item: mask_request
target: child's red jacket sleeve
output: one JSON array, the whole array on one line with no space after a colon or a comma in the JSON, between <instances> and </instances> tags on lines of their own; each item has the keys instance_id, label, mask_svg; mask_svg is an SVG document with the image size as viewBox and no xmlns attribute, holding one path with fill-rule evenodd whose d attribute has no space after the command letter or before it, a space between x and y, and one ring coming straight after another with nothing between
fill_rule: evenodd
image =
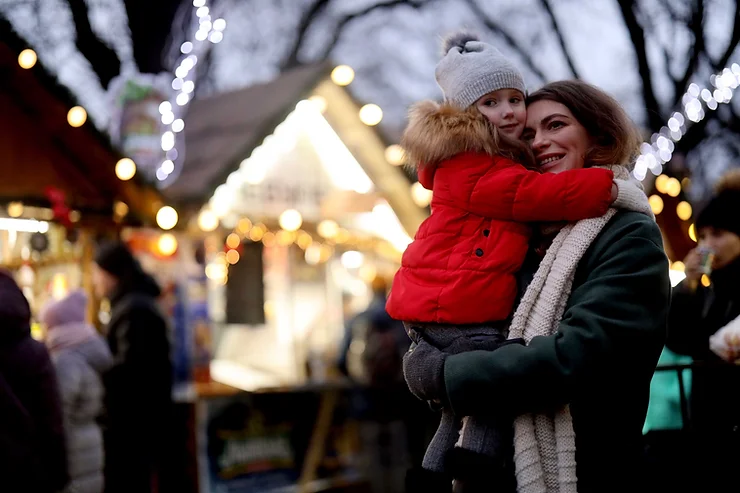
<instances>
[{"instance_id":1,"label":"child's red jacket sleeve","mask_svg":"<svg viewBox=\"0 0 740 493\"><path fill-rule=\"evenodd\" d=\"M611 192L613 183L613 171L597 168L570 170L559 173L541 173L529 170L505 158L494 158L497 163L478 176L470 175L457 182L440 179L445 170L438 170L435 182L447 182L445 193L440 194L443 201L447 195L450 205L459 207L474 214L494 219L521 222L554 221L575 221L604 215L612 202Z\"/></svg>"}]
</instances>

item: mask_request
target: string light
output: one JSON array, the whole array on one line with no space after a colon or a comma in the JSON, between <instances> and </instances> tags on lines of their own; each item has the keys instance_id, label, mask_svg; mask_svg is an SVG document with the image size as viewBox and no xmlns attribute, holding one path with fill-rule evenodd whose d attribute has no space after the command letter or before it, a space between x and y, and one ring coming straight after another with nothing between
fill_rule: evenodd
<instances>
[{"instance_id":1,"label":"string light","mask_svg":"<svg viewBox=\"0 0 740 493\"><path fill-rule=\"evenodd\" d=\"M677 215L680 219L685 221L691 218L693 211L692 206L686 201L681 201L677 206L676 211Z\"/></svg>"},{"instance_id":2,"label":"string light","mask_svg":"<svg viewBox=\"0 0 740 493\"><path fill-rule=\"evenodd\" d=\"M386 148L385 153L385 158L387 162L394 166L398 166L404 163L405 157L405 151L400 145L396 144L392 144Z\"/></svg>"},{"instance_id":3,"label":"string light","mask_svg":"<svg viewBox=\"0 0 740 493\"><path fill-rule=\"evenodd\" d=\"M346 86L350 84L354 79L355 73L351 67L347 65L339 65L333 69L331 75L332 81L336 84L340 86Z\"/></svg>"},{"instance_id":4,"label":"string light","mask_svg":"<svg viewBox=\"0 0 740 493\"><path fill-rule=\"evenodd\" d=\"M83 107L79 106L74 106L68 111L67 118L69 125L76 128L82 126L86 122L87 118L87 112Z\"/></svg>"},{"instance_id":5,"label":"string light","mask_svg":"<svg viewBox=\"0 0 740 493\"><path fill-rule=\"evenodd\" d=\"M185 108L192 100L195 89L195 79L196 73L194 69L198 61L198 56L202 57L206 55L212 45L219 43L223 40L223 32L226 27L226 20L222 18L212 19L207 0L193 0L193 10L198 19L199 27L192 39L186 40L181 44L180 49L182 56L175 70L175 77L171 83L173 90L178 91L173 97L171 101L164 101L160 106L160 111L164 127L162 137L162 150L171 152L175 150L177 140L176 135L184 130L184 123L182 116L185 112ZM157 170L156 176L158 180L164 181L175 172L175 158L168 153L167 158L173 162L173 166L160 166ZM210 43L204 43L205 39L210 39Z\"/></svg>"},{"instance_id":6,"label":"string light","mask_svg":"<svg viewBox=\"0 0 740 493\"><path fill-rule=\"evenodd\" d=\"M209 209L203 209L200 213L198 217L198 225L201 230L205 232L209 232L213 231L217 229L219 225L219 218Z\"/></svg>"},{"instance_id":7,"label":"string light","mask_svg":"<svg viewBox=\"0 0 740 493\"><path fill-rule=\"evenodd\" d=\"M649 196L649 203L651 207L653 213L656 215L660 214L663 210L664 206L664 201L660 196L656 195Z\"/></svg>"},{"instance_id":8,"label":"string light","mask_svg":"<svg viewBox=\"0 0 740 493\"><path fill-rule=\"evenodd\" d=\"M359 116L361 121L365 124L369 126L374 126L380 123L383 117L383 113L381 108L375 104L366 104L360 109Z\"/></svg>"},{"instance_id":9,"label":"string light","mask_svg":"<svg viewBox=\"0 0 740 493\"><path fill-rule=\"evenodd\" d=\"M136 172L136 164L132 159L128 158L122 158L116 163L115 170L116 175L119 179L123 181L127 181L131 179L135 176Z\"/></svg>"},{"instance_id":10,"label":"string light","mask_svg":"<svg viewBox=\"0 0 740 493\"><path fill-rule=\"evenodd\" d=\"M724 68L721 72L710 77L710 82L714 89L703 88L695 83L690 84L686 92L681 99L683 109L672 114L664 127L652 135L650 142L642 145L640 155L636 161L633 176L639 180L644 180L649 170L657 176L661 174L663 164L671 160L675 145L683 136L691 124L700 122L706 115L706 110L713 111L717 109L719 104L725 104L730 102L734 91L740 84L740 65L733 63L731 67Z\"/></svg>"},{"instance_id":11,"label":"string light","mask_svg":"<svg viewBox=\"0 0 740 493\"><path fill-rule=\"evenodd\" d=\"M689 236L692 241L697 242L696 231L695 225L693 224L691 224L689 228L688 233Z\"/></svg>"},{"instance_id":12,"label":"string light","mask_svg":"<svg viewBox=\"0 0 740 493\"><path fill-rule=\"evenodd\" d=\"M169 206L164 206L159 209L156 215L156 221L159 227L164 230L170 230L176 226L178 221L178 216L177 211L173 208Z\"/></svg>"},{"instance_id":13,"label":"string light","mask_svg":"<svg viewBox=\"0 0 740 493\"><path fill-rule=\"evenodd\" d=\"M20 66L24 69L29 69L33 67L37 62L37 56L35 51L31 49L25 49L18 55L18 62Z\"/></svg>"}]
</instances>

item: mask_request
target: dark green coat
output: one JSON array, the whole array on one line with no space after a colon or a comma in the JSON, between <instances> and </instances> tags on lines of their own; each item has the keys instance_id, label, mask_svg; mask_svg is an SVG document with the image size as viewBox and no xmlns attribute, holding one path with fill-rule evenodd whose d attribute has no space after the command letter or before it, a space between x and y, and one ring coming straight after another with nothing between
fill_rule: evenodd
<instances>
[{"instance_id":1,"label":"dark green coat","mask_svg":"<svg viewBox=\"0 0 740 493\"><path fill-rule=\"evenodd\" d=\"M647 410L651 378L665 340L670 294L668 267L659 227L647 216L632 212L619 212L595 240L579 264L570 297L558 333L552 336L534 338L528 346L510 345L493 352L471 352L448 357L445 366L445 382L449 403L458 415L490 414L507 417L550 409L570 403L576 437L576 456L579 493L638 491L642 442L641 432Z\"/></svg>"}]
</instances>

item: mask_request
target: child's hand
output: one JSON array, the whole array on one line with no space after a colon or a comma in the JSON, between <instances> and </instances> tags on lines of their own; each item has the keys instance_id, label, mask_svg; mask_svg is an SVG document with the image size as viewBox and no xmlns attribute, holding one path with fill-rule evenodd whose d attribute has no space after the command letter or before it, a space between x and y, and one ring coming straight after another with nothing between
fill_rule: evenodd
<instances>
[{"instance_id":1,"label":"child's hand","mask_svg":"<svg viewBox=\"0 0 740 493\"><path fill-rule=\"evenodd\" d=\"M613 204L617 199L619 190L617 185L614 181L612 186L611 193L611 203Z\"/></svg>"}]
</instances>

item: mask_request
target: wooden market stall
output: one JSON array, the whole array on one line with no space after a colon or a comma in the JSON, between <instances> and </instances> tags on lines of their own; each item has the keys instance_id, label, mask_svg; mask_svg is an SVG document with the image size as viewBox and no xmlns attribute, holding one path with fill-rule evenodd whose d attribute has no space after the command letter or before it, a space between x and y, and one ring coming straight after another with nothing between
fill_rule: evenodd
<instances>
[{"instance_id":1,"label":"wooden market stall","mask_svg":"<svg viewBox=\"0 0 740 493\"><path fill-rule=\"evenodd\" d=\"M24 287L34 305L35 296L49 290L49 283L90 286L89 271L95 237L113 233L124 224L137 226L155 224L155 215L161 200L158 191L135 180L122 181L117 178L114 167L121 157L111 145L107 136L96 128L68 90L49 73L23 39L15 33L7 21L0 19L0 117L0 255L0 265L14 270L25 269L25 274L20 276L26 282Z\"/></svg>"},{"instance_id":2,"label":"wooden market stall","mask_svg":"<svg viewBox=\"0 0 740 493\"><path fill-rule=\"evenodd\" d=\"M401 149L383 136L376 126L382 117L378 107L357 103L348 92L347 66L341 78L330 64L304 66L283 74L272 82L191 102L185 129L186 159L179 178L163 192L168 202L176 206L193 235L205 238L206 273L210 279L209 308L214 330L214 359L211 365L212 382L198 384L197 414L201 489L228 488L233 491L370 491L370 483L383 479L399 482L405 462L401 456L375 477L347 459L362 448L346 423L350 396L357 391L370 396L375 390L340 379L331 370L349 313L364 308L369 281L377 274L392 275L397 268L401 253L428 212L429 195L420 196L414 178L402 165ZM397 395L401 403L407 390L374 395L382 401ZM406 446L396 446L386 453L403 454ZM393 491L387 484L371 491Z\"/></svg>"}]
</instances>

